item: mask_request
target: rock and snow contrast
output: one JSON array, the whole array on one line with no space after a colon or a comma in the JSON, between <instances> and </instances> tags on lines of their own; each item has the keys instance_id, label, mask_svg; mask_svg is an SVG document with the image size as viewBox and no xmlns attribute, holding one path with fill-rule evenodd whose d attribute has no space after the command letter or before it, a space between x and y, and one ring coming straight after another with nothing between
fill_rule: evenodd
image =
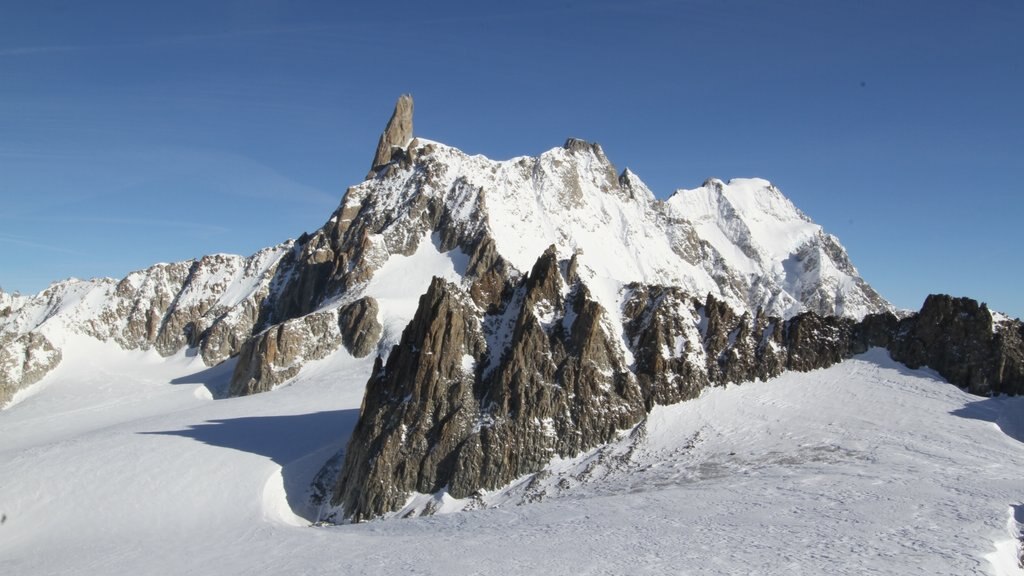
<instances>
[{"instance_id":1,"label":"rock and snow contrast","mask_svg":"<svg viewBox=\"0 0 1024 576\"><path fill-rule=\"evenodd\" d=\"M632 171L617 172L598 145L574 139L539 156L495 161L413 135L412 98L403 95L378 145L367 180L351 188L322 228L246 258L226 255L152 267L119 280L63 281L32 297L0 293L0 464L9 479L0 488L0 555L23 574L77 571L84 573L153 572L231 573L271 568L303 572L550 572L668 571L858 573L930 566L937 573L1015 573L1023 508L1024 404L992 395L1024 393L1024 325L965 298L930 296L920 312L900 315L859 276L841 245L764 179L713 180L660 201ZM499 544L510 538L524 543L511 560ZM226 545L240 559L226 567L216 564ZM462 545L471 552L423 557L423 550L455 552ZM417 520L347 525L379 517Z\"/></svg>"}]
</instances>

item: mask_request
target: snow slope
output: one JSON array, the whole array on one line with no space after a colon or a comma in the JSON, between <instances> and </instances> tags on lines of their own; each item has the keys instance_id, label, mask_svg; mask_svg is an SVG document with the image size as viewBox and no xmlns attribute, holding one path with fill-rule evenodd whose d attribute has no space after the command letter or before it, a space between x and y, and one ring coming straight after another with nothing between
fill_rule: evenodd
<instances>
[{"instance_id":1,"label":"snow slope","mask_svg":"<svg viewBox=\"0 0 1024 576\"><path fill-rule=\"evenodd\" d=\"M750 300L764 302L767 310L789 317L806 309L832 311L836 314L858 318L885 308L891 309L864 283L836 238L826 233L767 180L735 178L726 183L712 178L699 188L678 190L665 202L670 213L693 223L698 235L710 244L741 277L750 283Z\"/></svg>"},{"instance_id":2,"label":"snow slope","mask_svg":"<svg viewBox=\"0 0 1024 576\"><path fill-rule=\"evenodd\" d=\"M908 371L877 350L825 370L707 391L696 401L655 409L647 421L616 444L569 461L553 462L545 473L479 499L495 509L331 527L309 527L317 512L306 507L306 489L321 463L342 445L354 424L371 362L340 353L309 365L292 383L267 394L214 401L209 390L223 385L228 375L222 367L209 369L186 352L165 360L154 352L122 351L115 344L83 341L69 347L67 360L0 415L0 513L0 564L8 574L498 574L756 574L1017 574L1013 533L1024 499L1024 435L1011 423L1024 420L1024 398L973 398L925 371ZM440 510L462 508L467 502L440 502ZM412 499L410 511L427 504Z\"/></svg>"}]
</instances>

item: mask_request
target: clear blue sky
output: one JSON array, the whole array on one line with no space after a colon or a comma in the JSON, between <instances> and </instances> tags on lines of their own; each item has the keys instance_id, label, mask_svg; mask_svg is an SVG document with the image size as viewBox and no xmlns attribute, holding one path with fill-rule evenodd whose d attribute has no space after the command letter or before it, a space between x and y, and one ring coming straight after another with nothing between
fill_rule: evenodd
<instances>
[{"instance_id":1,"label":"clear blue sky","mask_svg":"<svg viewBox=\"0 0 1024 576\"><path fill-rule=\"evenodd\" d=\"M1013 315L1024 316L1021 234L1024 203L1024 3L1019 0L775 0L708 0L611 2L333 2L269 1L87 2L38 0L0 3L0 287L32 293L64 277L122 276L131 270L214 252L248 253L321 226L348 187L362 180L397 94L410 91L416 99L415 133L497 159L542 152L573 136L599 141L618 168L631 167L664 199L675 189L699 186L706 178L763 177L774 182L804 211L842 241L864 277L899 307L917 308L930 291L969 295Z\"/></svg>"}]
</instances>

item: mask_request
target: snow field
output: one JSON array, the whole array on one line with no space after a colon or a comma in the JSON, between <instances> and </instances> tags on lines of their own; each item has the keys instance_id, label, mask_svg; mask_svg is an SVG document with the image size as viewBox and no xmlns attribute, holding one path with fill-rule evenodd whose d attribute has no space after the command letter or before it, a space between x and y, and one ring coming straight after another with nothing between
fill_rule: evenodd
<instances>
[{"instance_id":1,"label":"snow field","mask_svg":"<svg viewBox=\"0 0 1024 576\"><path fill-rule=\"evenodd\" d=\"M878 350L825 370L706 391L697 401L655 409L648 420L617 443L570 460L553 462L545 472L479 498L490 509L333 527L308 527L307 487L321 464L341 447L354 424L371 362L340 353L309 365L293 382L265 395L216 401L195 391L221 385L224 374L204 369L185 353L167 360L98 343L69 359L38 385L38 392L0 413L0 509L8 518L0 528L0 561L11 574L284 574L393 573L752 574L1018 574L1009 516L1024 499L1024 439L1008 423L1024 417L1023 399L972 397L925 371L908 371ZM438 494L439 512L459 511L469 503Z\"/></svg>"}]
</instances>

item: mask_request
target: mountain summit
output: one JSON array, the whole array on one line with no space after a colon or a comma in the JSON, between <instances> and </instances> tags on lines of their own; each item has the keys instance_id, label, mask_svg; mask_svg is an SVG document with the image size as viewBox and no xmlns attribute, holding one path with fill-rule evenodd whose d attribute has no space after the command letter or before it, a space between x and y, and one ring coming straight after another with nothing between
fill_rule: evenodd
<instances>
[{"instance_id":1,"label":"mountain summit","mask_svg":"<svg viewBox=\"0 0 1024 576\"><path fill-rule=\"evenodd\" d=\"M323 467L315 491L332 518L360 520L403 509L411 494L444 492L463 499L539 471L551 458L571 456L613 440L642 421L653 406L691 399L706 387L828 366L877 345L911 366L929 365L956 383L980 393L1024 391L1024 327L973 301L932 296L920 314L897 319L891 306L860 277L839 241L805 216L775 187L763 179L711 180L661 201L631 170L618 171L597 144L574 138L538 156L496 161L413 135L412 97L402 95L380 139L368 179L348 189L339 206L320 229L250 256L215 255L188 262L156 265L120 280L64 281L30 298L0 294L0 402L7 402L61 363L61 350L82 335L168 356L187 349L209 365L233 361L231 379L218 394L236 396L267 392L295 377L309 362L337 355L375 358L360 414L347 448Z\"/></svg>"},{"instance_id":2,"label":"mountain summit","mask_svg":"<svg viewBox=\"0 0 1024 576\"><path fill-rule=\"evenodd\" d=\"M398 100L393 113L380 137L371 167L371 171L367 178L373 177L375 170L386 165L391 161L394 148L405 148L412 137L413 131L412 117L413 113L413 100L411 95L403 94Z\"/></svg>"}]
</instances>

